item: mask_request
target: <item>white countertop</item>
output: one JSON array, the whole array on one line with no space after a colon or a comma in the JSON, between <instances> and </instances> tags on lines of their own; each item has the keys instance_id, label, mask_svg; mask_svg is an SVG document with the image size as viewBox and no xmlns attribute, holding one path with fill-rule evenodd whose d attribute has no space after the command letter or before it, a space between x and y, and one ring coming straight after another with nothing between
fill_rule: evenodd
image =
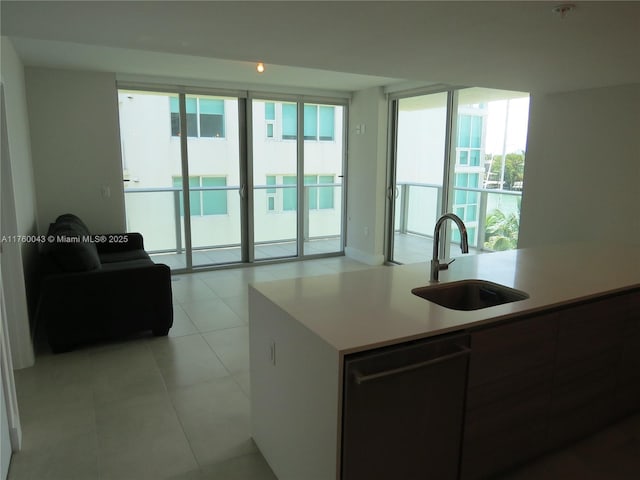
<instances>
[{"instance_id":1,"label":"white countertop","mask_svg":"<svg viewBox=\"0 0 640 480\"><path fill-rule=\"evenodd\" d=\"M640 246L626 245L573 244L532 249L526 249L458 257L448 270L440 271L440 283L466 279L484 279L523 291L529 295L529 299L473 311L459 311L446 308L413 295L410 289L429 284L428 262L388 267L383 266L359 271L330 275L257 283L252 286L320 337L342 354L363 350L476 326L528 312L532 312L604 294L640 287Z\"/></svg>"}]
</instances>

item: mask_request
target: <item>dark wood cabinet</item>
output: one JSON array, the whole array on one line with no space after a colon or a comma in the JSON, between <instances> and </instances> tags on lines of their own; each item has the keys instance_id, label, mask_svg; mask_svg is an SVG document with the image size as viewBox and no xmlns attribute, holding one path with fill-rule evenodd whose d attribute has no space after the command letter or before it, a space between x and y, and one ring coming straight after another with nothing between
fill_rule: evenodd
<instances>
[{"instance_id":1,"label":"dark wood cabinet","mask_svg":"<svg viewBox=\"0 0 640 480\"><path fill-rule=\"evenodd\" d=\"M629 414L640 411L640 288L518 317L467 331L351 355L345 358L341 474L342 479L430 478L471 480L486 479L531 460L544 453L582 438Z\"/></svg>"},{"instance_id":2,"label":"dark wood cabinet","mask_svg":"<svg viewBox=\"0 0 640 480\"><path fill-rule=\"evenodd\" d=\"M636 290L563 307L544 313L525 317L472 332L461 462L461 476L462 480L483 479L597 431L624 416L640 410L640 291Z\"/></svg>"},{"instance_id":3,"label":"dark wood cabinet","mask_svg":"<svg viewBox=\"0 0 640 480\"><path fill-rule=\"evenodd\" d=\"M626 322L627 295L621 295L585 303L561 310L558 333L557 353L553 384L553 398L550 415L548 447L553 448L561 446L596 431L610 423L619 415L616 406L616 390L618 382L618 370L623 347L623 328Z\"/></svg>"},{"instance_id":4,"label":"dark wood cabinet","mask_svg":"<svg viewBox=\"0 0 640 480\"><path fill-rule=\"evenodd\" d=\"M472 333L469 371L461 465L461 478L465 480L483 478L537 455L544 450L553 376L553 369L556 347L558 314L552 313L526 318Z\"/></svg>"},{"instance_id":5,"label":"dark wood cabinet","mask_svg":"<svg viewBox=\"0 0 640 480\"><path fill-rule=\"evenodd\" d=\"M618 371L617 386L617 414L623 416L639 410L640 406L640 291L624 295L621 303L622 313L624 319L622 349Z\"/></svg>"}]
</instances>

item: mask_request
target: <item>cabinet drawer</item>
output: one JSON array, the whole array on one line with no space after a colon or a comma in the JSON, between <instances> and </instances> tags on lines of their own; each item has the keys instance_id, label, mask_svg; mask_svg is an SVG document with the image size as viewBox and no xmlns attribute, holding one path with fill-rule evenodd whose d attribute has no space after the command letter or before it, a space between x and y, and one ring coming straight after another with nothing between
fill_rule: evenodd
<instances>
[{"instance_id":1,"label":"cabinet drawer","mask_svg":"<svg viewBox=\"0 0 640 480\"><path fill-rule=\"evenodd\" d=\"M552 403L549 432L549 448L555 448L594 432L612 422L619 414L620 408L618 404L620 363L624 353L625 326L634 309L631 295L621 295L579 305L562 311L559 323L558 348L554 379Z\"/></svg>"},{"instance_id":2,"label":"cabinet drawer","mask_svg":"<svg viewBox=\"0 0 640 480\"><path fill-rule=\"evenodd\" d=\"M635 412L640 410L640 294L629 295L626 302L629 308L625 321L623 346L622 353L618 370L618 387L617 394L619 405L618 412L620 416Z\"/></svg>"},{"instance_id":3,"label":"cabinet drawer","mask_svg":"<svg viewBox=\"0 0 640 480\"><path fill-rule=\"evenodd\" d=\"M536 366L552 361L555 353L558 314L550 313L513 322L473 333L471 337L471 347L472 351L469 369L469 386L472 387L503 378L511 377Z\"/></svg>"},{"instance_id":4,"label":"cabinet drawer","mask_svg":"<svg viewBox=\"0 0 640 480\"><path fill-rule=\"evenodd\" d=\"M487 435L512 428L516 428L531 421L535 418L536 422L543 421L549 406L551 394L552 374L552 364L547 364L538 368L527 371L525 375L519 375L515 378L510 378L493 383L475 387L468 389L465 422L465 440L483 439Z\"/></svg>"},{"instance_id":5,"label":"cabinet drawer","mask_svg":"<svg viewBox=\"0 0 640 480\"><path fill-rule=\"evenodd\" d=\"M557 367L562 368L569 364L611 349L621 349L622 331L624 327L626 314L628 306L620 296L607 299L596 301L566 309L560 312L557 352Z\"/></svg>"},{"instance_id":6,"label":"cabinet drawer","mask_svg":"<svg viewBox=\"0 0 640 480\"><path fill-rule=\"evenodd\" d=\"M549 313L516 321L473 333L471 339L472 352L470 360L461 469L461 478L467 480L484 478L537 455L544 449L550 403L557 332L557 314Z\"/></svg>"}]
</instances>

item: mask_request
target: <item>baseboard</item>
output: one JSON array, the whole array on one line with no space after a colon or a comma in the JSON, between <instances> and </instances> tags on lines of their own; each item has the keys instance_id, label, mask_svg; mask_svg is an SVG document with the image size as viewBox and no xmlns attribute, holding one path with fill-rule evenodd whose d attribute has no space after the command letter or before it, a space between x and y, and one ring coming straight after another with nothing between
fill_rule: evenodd
<instances>
[{"instance_id":1,"label":"baseboard","mask_svg":"<svg viewBox=\"0 0 640 480\"><path fill-rule=\"evenodd\" d=\"M12 448L13 452L17 452L22 450L22 433L20 428L11 427L9 434L10 434L10 441Z\"/></svg>"},{"instance_id":2,"label":"baseboard","mask_svg":"<svg viewBox=\"0 0 640 480\"><path fill-rule=\"evenodd\" d=\"M345 247L345 255L350 258L365 264L375 266L384 264L384 255L380 254L374 255L371 254L352 247Z\"/></svg>"}]
</instances>

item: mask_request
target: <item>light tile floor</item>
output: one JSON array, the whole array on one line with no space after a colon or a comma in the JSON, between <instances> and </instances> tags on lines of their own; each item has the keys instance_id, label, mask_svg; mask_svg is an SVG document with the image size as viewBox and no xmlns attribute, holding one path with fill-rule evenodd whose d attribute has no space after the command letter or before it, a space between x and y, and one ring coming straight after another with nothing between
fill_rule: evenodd
<instances>
[{"instance_id":1,"label":"light tile floor","mask_svg":"<svg viewBox=\"0 0 640 480\"><path fill-rule=\"evenodd\" d=\"M265 480L276 478L250 438L248 323L248 282L327 274L369 268L343 256L306 261L173 276L174 325L167 337L158 338L143 336L122 342L96 345L53 356L42 347L34 367L15 372L23 434L23 450L13 456L9 480L159 480L163 479L180 480Z\"/></svg>"},{"instance_id":2,"label":"light tile floor","mask_svg":"<svg viewBox=\"0 0 640 480\"><path fill-rule=\"evenodd\" d=\"M343 256L299 262L173 276L174 324L168 337L156 338L144 336L123 342L93 346L58 355L40 351L35 367L15 371L23 433L23 450L13 456L8 480L272 480L276 478L250 437L247 291L249 282L327 274L368 268ZM503 476L502 480L554 480L579 478L589 480L620 480L640 478L640 415L636 415L565 450L553 453Z\"/></svg>"},{"instance_id":3,"label":"light tile floor","mask_svg":"<svg viewBox=\"0 0 640 480\"><path fill-rule=\"evenodd\" d=\"M494 480L634 480L640 479L640 414L636 414L623 420L572 445L562 450L551 452L519 468L513 470L495 478Z\"/></svg>"}]
</instances>

